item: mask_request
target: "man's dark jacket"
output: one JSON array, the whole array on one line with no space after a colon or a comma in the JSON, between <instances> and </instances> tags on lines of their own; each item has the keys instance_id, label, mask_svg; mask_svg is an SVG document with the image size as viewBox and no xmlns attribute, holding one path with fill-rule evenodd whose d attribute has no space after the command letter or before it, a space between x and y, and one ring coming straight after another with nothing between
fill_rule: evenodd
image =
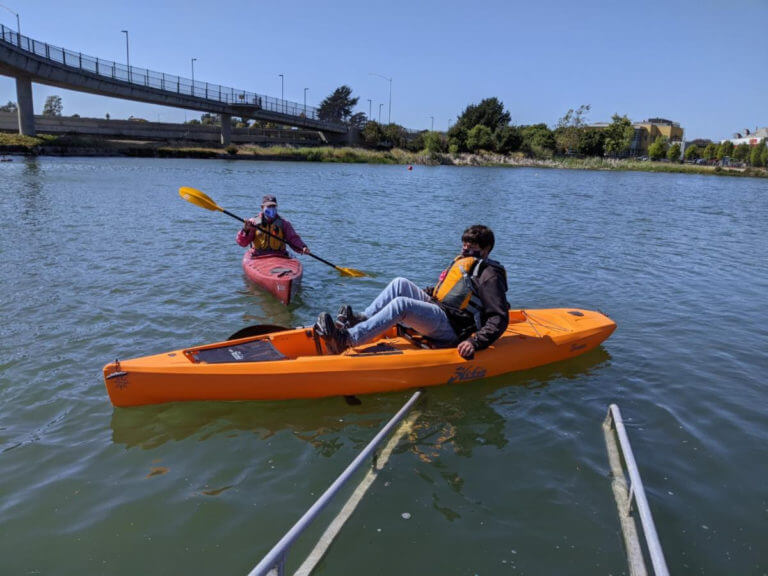
<instances>
[{"instance_id":1,"label":"man's dark jacket","mask_svg":"<svg viewBox=\"0 0 768 576\"><path fill-rule=\"evenodd\" d=\"M480 319L481 326L478 330L473 314L466 310L461 310L436 302L445 311L451 325L458 337L459 342L469 338L477 350L487 348L501 336L507 327L509 319L509 306L505 295L508 288L505 269L498 261L487 259L480 264L481 268L480 274L472 280L475 292L482 302L483 308ZM432 294L431 288L427 291Z\"/></svg>"}]
</instances>

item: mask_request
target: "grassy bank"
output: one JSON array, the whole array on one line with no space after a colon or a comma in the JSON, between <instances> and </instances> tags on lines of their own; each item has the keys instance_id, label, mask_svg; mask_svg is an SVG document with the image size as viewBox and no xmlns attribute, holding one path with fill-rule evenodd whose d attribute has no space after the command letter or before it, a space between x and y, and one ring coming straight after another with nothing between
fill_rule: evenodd
<instances>
[{"instance_id":1,"label":"grassy bank","mask_svg":"<svg viewBox=\"0 0 768 576\"><path fill-rule=\"evenodd\" d=\"M464 154L416 153L399 149L385 150L373 150L349 147L301 147L277 146L265 147L248 145L236 146L201 146L196 143L178 143L114 140L90 136L67 135L61 136L43 135L32 137L15 134L0 134L0 154L88 156L123 156L177 158L226 158L231 159L355 163L382 164L529 167L563 169L633 171L759 177L768 177L764 168L740 168L601 158L564 158L542 159L528 158L519 153L506 156L492 153Z\"/></svg>"}]
</instances>

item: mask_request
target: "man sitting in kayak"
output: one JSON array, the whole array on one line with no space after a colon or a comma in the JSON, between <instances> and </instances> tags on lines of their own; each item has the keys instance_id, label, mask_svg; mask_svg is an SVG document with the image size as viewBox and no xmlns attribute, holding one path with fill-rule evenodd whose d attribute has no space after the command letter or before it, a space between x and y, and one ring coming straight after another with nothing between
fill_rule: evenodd
<instances>
[{"instance_id":1,"label":"man sitting in kayak","mask_svg":"<svg viewBox=\"0 0 768 576\"><path fill-rule=\"evenodd\" d=\"M295 251L304 254L311 253L309 249L298 234L294 230L290 222L280 217L277 212L277 203L275 195L264 195L262 202L261 211L256 217L249 219L238 233L236 237L237 244L243 247L251 245L253 256L272 254L288 257L286 243Z\"/></svg>"},{"instance_id":2,"label":"man sitting in kayak","mask_svg":"<svg viewBox=\"0 0 768 576\"><path fill-rule=\"evenodd\" d=\"M340 353L348 347L367 343L398 323L412 328L439 346L456 346L460 356L471 359L475 351L486 348L499 338L507 328L509 306L505 296L507 289L506 271L501 264L487 258L495 242L492 230L482 225L475 225L465 230L462 236L462 252L441 275L436 286L422 289L405 278L395 278L361 314L354 313L349 305L342 305L335 323L328 313L321 313L315 328L332 353Z\"/></svg>"}]
</instances>

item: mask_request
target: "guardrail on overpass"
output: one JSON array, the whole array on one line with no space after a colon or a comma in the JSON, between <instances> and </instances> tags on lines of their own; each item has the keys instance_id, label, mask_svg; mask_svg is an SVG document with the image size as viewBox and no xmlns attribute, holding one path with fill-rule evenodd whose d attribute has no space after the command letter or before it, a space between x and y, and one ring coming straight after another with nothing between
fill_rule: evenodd
<instances>
[{"instance_id":1,"label":"guardrail on overpass","mask_svg":"<svg viewBox=\"0 0 768 576\"><path fill-rule=\"evenodd\" d=\"M39 68L35 71L23 68L19 62L11 61L14 54L32 56L57 67L64 66L69 72L73 69L83 76L84 83L87 79L109 79L110 86L100 85L100 90L81 88L85 91L111 96L216 113L227 114L310 128L329 130L335 133L347 133L347 124L320 119L317 108L278 98L233 88L127 65L82 54L33 39L0 25L0 42L9 56L5 58L0 57L0 70L11 74L15 71L29 75L33 80L78 90L77 79L70 77L68 82L60 79L54 81L40 75ZM141 92L120 92L121 87L138 88Z\"/></svg>"}]
</instances>

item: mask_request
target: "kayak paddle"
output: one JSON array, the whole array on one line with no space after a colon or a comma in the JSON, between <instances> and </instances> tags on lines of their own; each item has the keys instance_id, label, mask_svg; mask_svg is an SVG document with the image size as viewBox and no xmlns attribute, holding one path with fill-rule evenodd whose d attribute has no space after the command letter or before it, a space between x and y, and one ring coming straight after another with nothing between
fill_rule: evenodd
<instances>
[{"instance_id":1,"label":"kayak paddle","mask_svg":"<svg viewBox=\"0 0 768 576\"><path fill-rule=\"evenodd\" d=\"M217 205L211 198L201 191L190 187L180 187L179 192L180 196L187 201L202 208L213 211L219 211L241 222L247 222L245 219L241 218ZM342 275L354 277L363 277L367 275L363 272L352 268L340 267L310 252L305 254L321 262L338 270ZM281 238L258 226L255 227L259 230L272 237L282 240Z\"/></svg>"}]
</instances>

